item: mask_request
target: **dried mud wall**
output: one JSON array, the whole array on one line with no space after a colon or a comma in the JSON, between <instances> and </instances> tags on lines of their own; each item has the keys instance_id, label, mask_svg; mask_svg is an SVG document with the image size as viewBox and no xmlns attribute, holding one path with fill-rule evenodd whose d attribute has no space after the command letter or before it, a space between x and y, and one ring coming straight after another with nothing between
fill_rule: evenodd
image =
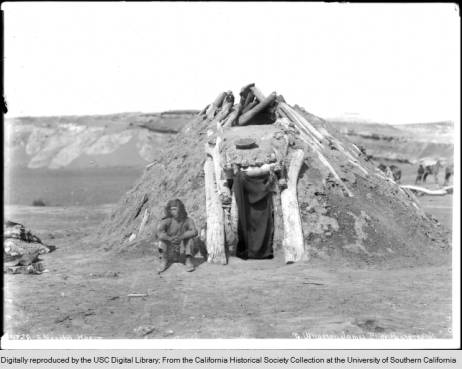
<instances>
[{"instance_id":1,"label":"dried mud wall","mask_svg":"<svg viewBox=\"0 0 462 369\"><path fill-rule=\"evenodd\" d=\"M316 259L361 264L372 264L392 262L394 266L403 265L412 265L445 262L450 256L451 251L450 240L450 233L433 218L422 210L416 197L411 193L400 188L397 184L378 175L375 167L362 156L357 157L359 164L368 171L367 175L356 166L346 159L345 155L334 147L324 152L326 158L338 174L353 196L345 196L345 192L311 148L304 144L305 162L301 171L297 187L298 197L306 249L312 259ZM329 126L318 121L314 123L318 128L325 127L347 150L353 144ZM304 117L309 120L309 116Z\"/></svg>"},{"instance_id":2,"label":"dried mud wall","mask_svg":"<svg viewBox=\"0 0 462 369\"><path fill-rule=\"evenodd\" d=\"M102 224L95 240L102 239L106 248L123 247L129 244L135 244L141 240L154 240L156 225L163 215L163 208L169 199L178 198L183 201L189 214L195 221L198 228L205 224L205 200L203 166L205 158L204 148L207 138L208 121L200 119L193 119L175 136L168 139L166 147L152 163L147 166L143 174L132 189L122 197L111 216ZM132 234L137 235L134 239Z\"/></svg>"}]
</instances>

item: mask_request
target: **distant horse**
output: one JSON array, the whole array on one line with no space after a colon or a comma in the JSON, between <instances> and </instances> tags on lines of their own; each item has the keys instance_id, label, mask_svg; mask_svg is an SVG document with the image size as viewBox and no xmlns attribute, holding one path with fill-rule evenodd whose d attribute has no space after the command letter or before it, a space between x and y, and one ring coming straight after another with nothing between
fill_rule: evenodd
<instances>
[{"instance_id":1,"label":"distant horse","mask_svg":"<svg viewBox=\"0 0 462 369\"><path fill-rule=\"evenodd\" d=\"M428 175L433 175L435 180L435 184L439 184L438 180L438 176L439 172L442 167L442 164L440 160L437 160L436 163L429 165L425 165L424 163L424 173L422 179L424 184L426 183L426 179Z\"/></svg>"},{"instance_id":2,"label":"distant horse","mask_svg":"<svg viewBox=\"0 0 462 369\"><path fill-rule=\"evenodd\" d=\"M445 171L445 177L444 186L447 186L451 177L454 173L454 164L449 164L451 165L446 166Z\"/></svg>"},{"instance_id":3,"label":"distant horse","mask_svg":"<svg viewBox=\"0 0 462 369\"><path fill-rule=\"evenodd\" d=\"M399 183L402 175L402 172L400 168L394 165L392 165L388 166L382 163L380 163L378 167L387 177L392 179L396 182Z\"/></svg>"},{"instance_id":4,"label":"distant horse","mask_svg":"<svg viewBox=\"0 0 462 369\"><path fill-rule=\"evenodd\" d=\"M417 170L417 176L415 182L416 186L419 182L422 182L423 176L425 172L425 169L423 165L421 164L420 164Z\"/></svg>"}]
</instances>

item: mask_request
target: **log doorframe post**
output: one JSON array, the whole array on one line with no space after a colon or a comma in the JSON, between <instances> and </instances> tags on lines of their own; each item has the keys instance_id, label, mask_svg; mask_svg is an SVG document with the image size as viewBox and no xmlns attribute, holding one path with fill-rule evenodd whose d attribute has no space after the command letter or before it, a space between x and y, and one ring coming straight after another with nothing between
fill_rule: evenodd
<instances>
[{"instance_id":1,"label":"log doorframe post","mask_svg":"<svg viewBox=\"0 0 462 369\"><path fill-rule=\"evenodd\" d=\"M207 231L206 236L206 245L208 256L207 262L212 263L227 264L227 261L225 249L224 213L218 191L218 188L215 177L215 168L212 157L207 156L204 166L205 182L206 206Z\"/></svg>"},{"instance_id":2,"label":"log doorframe post","mask_svg":"<svg viewBox=\"0 0 462 369\"><path fill-rule=\"evenodd\" d=\"M283 248L285 253L285 259L286 263L291 263L303 260L307 260L308 256L305 251L304 246L304 240L300 212L297 197L297 185L298 177L302 164L303 164L304 154L303 150L295 150L290 156L290 162L288 172L288 178L287 187L281 193L281 203L284 226Z\"/></svg>"}]
</instances>

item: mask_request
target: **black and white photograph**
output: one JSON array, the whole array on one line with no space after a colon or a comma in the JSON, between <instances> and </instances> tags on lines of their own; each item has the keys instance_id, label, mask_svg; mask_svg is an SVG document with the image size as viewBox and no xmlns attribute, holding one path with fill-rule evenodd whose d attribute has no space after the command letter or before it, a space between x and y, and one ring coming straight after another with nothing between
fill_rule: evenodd
<instances>
[{"instance_id":1,"label":"black and white photograph","mask_svg":"<svg viewBox=\"0 0 462 369\"><path fill-rule=\"evenodd\" d=\"M274 2L3 2L3 69L4 197L3 327L2 348L51 348L49 343L88 348L191 348L212 347L245 349L456 348L460 340L460 10L454 3L375 4Z\"/></svg>"}]
</instances>

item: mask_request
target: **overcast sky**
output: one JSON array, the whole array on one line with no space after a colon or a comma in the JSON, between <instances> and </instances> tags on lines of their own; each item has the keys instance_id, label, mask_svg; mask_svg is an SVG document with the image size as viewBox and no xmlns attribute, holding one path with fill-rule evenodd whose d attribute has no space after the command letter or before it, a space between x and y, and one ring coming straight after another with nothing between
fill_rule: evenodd
<instances>
[{"instance_id":1,"label":"overcast sky","mask_svg":"<svg viewBox=\"0 0 462 369\"><path fill-rule=\"evenodd\" d=\"M322 117L359 116L383 122L398 123L458 119L460 92L460 25L459 10L455 4L365 4L257 3L4 3L5 93L10 116L80 114L98 114L133 111L153 112L171 109L202 109L222 90L238 91L243 84L255 82L266 95L273 91L283 94L289 103L302 105L309 111Z\"/></svg>"}]
</instances>

